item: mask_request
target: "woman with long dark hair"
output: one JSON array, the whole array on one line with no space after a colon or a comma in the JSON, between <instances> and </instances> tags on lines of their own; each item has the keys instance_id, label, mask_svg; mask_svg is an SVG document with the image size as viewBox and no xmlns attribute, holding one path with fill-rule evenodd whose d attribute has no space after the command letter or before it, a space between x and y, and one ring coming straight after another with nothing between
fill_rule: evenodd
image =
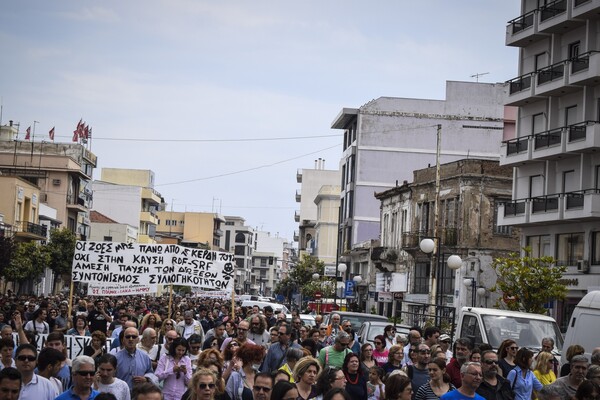
<instances>
[{"instance_id":1,"label":"woman with long dark hair","mask_svg":"<svg viewBox=\"0 0 600 400\"><path fill-rule=\"evenodd\" d=\"M505 339L501 344L498 349L497 355L499 360L499 364L498 364L502 371L502 376L507 377L509 372L515 367L515 360L518 349L518 345L514 340L510 339Z\"/></svg>"},{"instance_id":2,"label":"woman with long dark hair","mask_svg":"<svg viewBox=\"0 0 600 400\"><path fill-rule=\"evenodd\" d=\"M346 391L354 400L367 400L367 378L361 370L359 357L354 353L350 353L345 357L342 369L346 378Z\"/></svg>"},{"instance_id":3,"label":"woman with long dark hair","mask_svg":"<svg viewBox=\"0 0 600 400\"><path fill-rule=\"evenodd\" d=\"M180 400L182 396L185 392L188 384L192 377L192 370L191 361L187 354L189 350L187 340L183 338L175 338L170 346L168 354L163 354L159 360L155 373L158 379L163 382L163 392L164 400Z\"/></svg>"},{"instance_id":4,"label":"woman with long dark hair","mask_svg":"<svg viewBox=\"0 0 600 400\"><path fill-rule=\"evenodd\" d=\"M427 366L429 374L430 380L419 388L415 396L415 400L436 400L446 393L456 389L450 382L450 378L446 373L446 362L442 359L437 358L430 361Z\"/></svg>"},{"instance_id":5,"label":"woman with long dark hair","mask_svg":"<svg viewBox=\"0 0 600 400\"><path fill-rule=\"evenodd\" d=\"M377 366L377 362L373 357L373 347L370 343L366 343L361 346L360 354L361 368L365 371L369 371L372 367Z\"/></svg>"},{"instance_id":6,"label":"woman with long dark hair","mask_svg":"<svg viewBox=\"0 0 600 400\"><path fill-rule=\"evenodd\" d=\"M410 378L404 375L396 374L391 376L386 380L385 395L385 400L411 400L413 392Z\"/></svg>"},{"instance_id":7,"label":"woman with long dark hair","mask_svg":"<svg viewBox=\"0 0 600 400\"><path fill-rule=\"evenodd\" d=\"M515 362L515 366L508 374L506 378L513 388L514 398L516 400L530 400L534 389L538 391L542 389L543 385L539 381L531 370L531 366L533 361L533 352L526 348L522 348L517 351Z\"/></svg>"},{"instance_id":8,"label":"woman with long dark hair","mask_svg":"<svg viewBox=\"0 0 600 400\"><path fill-rule=\"evenodd\" d=\"M279 381L274 386L271 395L271 399L291 400L295 400L299 398L297 389L296 384L284 381Z\"/></svg>"},{"instance_id":9,"label":"woman with long dark hair","mask_svg":"<svg viewBox=\"0 0 600 400\"><path fill-rule=\"evenodd\" d=\"M388 362L388 356L389 352L386 346L385 338L383 335L379 335L374 338L374 344L375 348L372 354L373 359L376 361L378 366L382 366Z\"/></svg>"},{"instance_id":10,"label":"woman with long dark hair","mask_svg":"<svg viewBox=\"0 0 600 400\"><path fill-rule=\"evenodd\" d=\"M336 367L328 366L322 372L319 376L315 385L315 391L317 395L312 399L317 400L323 400L324 395L329 391L334 388L345 389L346 383L346 378L344 372L340 369Z\"/></svg>"}]
</instances>

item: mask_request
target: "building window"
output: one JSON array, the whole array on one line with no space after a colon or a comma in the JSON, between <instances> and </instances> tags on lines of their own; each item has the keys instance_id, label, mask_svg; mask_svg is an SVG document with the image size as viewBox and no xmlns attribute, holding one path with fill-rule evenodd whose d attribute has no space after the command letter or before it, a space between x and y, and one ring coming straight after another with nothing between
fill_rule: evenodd
<instances>
[{"instance_id":1,"label":"building window","mask_svg":"<svg viewBox=\"0 0 600 400\"><path fill-rule=\"evenodd\" d=\"M600 232L593 232L592 237L592 264L596 265L600 265Z\"/></svg>"},{"instance_id":2,"label":"building window","mask_svg":"<svg viewBox=\"0 0 600 400\"><path fill-rule=\"evenodd\" d=\"M429 293L429 285L430 263L428 262L417 262L415 266L414 279L413 294L425 294Z\"/></svg>"},{"instance_id":3,"label":"building window","mask_svg":"<svg viewBox=\"0 0 600 400\"><path fill-rule=\"evenodd\" d=\"M244 256L245 254L245 246L235 246L235 255L238 256Z\"/></svg>"},{"instance_id":4,"label":"building window","mask_svg":"<svg viewBox=\"0 0 600 400\"><path fill-rule=\"evenodd\" d=\"M510 201L509 199L495 199L494 206L493 233L497 235L503 235L508 236L512 235L512 226L502 225L498 225L498 219L499 215L498 211L499 207L503 202Z\"/></svg>"},{"instance_id":5,"label":"building window","mask_svg":"<svg viewBox=\"0 0 600 400\"><path fill-rule=\"evenodd\" d=\"M561 234L557 235L557 252L556 257L557 261L557 265L573 266L577 264L577 260L582 259L584 250L584 233L577 233Z\"/></svg>"},{"instance_id":6,"label":"building window","mask_svg":"<svg viewBox=\"0 0 600 400\"><path fill-rule=\"evenodd\" d=\"M537 236L528 236L526 240L526 246L531 249L531 257L537 258L545 256L551 256L550 249L550 235L539 235Z\"/></svg>"},{"instance_id":7,"label":"building window","mask_svg":"<svg viewBox=\"0 0 600 400\"><path fill-rule=\"evenodd\" d=\"M260 258L260 266L263 267L267 267L267 258Z\"/></svg>"}]
</instances>

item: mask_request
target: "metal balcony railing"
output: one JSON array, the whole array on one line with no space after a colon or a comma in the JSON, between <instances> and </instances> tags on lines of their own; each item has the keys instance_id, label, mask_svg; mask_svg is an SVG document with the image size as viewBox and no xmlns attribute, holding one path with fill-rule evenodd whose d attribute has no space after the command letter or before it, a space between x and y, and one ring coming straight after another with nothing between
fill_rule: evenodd
<instances>
[{"instance_id":1,"label":"metal balcony railing","mask_svg":"<svg viewBox=\"0 0 600 400\"><path fill-rule=\"evenodd\" d=\"M506 82L509 84L509 94L512 94L520 92L531 87L531 74L527 74L513 79Z\"/></svg>"},{"instance_id":2,"label":"metal balcony railing","mask_svg":"<svg viewBox=\"0 0 600 400\"><path fill-rule=\"evenodd\" d=\"M526 137L520 137L518 138L505 141L505 142L507 146L507 155L515 154L527 151L528 148L529 136L524 136Z\"/></svg>"},{"instance_id":3,"label":"metal balcony railing","mask_svg":"<svg viewBox=\"0 0 600 400\"><path fill-rule=\"evenodd\" d=\"M516 201L512 201L504 203L505 207L504 208L504 216L515 216L520 215L525 213L525 210L526 200L514 200Z\"/></svg>"},{"instance_id":4,"label":"metal balcony railing","mask_svg":"<svg viewBox=\"0 0 600 400\"><path fill-rule=\"evenodd\" d=\"M534 135L534 149L547 148L561 143L562 129L564 128L558 128L540 133Z\"/></svg>"},{"instance_id":5,"label":"metal balcony railing","mask_svg":"<svg viewBox=\"0 0 600 400\"><path fill-rule=\"evenodd\" d=\"M24 221L17 221L16 226L17 224L17 232L25 232L33 234L39 236L44 236L44 238L47 234L47 230L46 226L33 223Z\"/></svg>"},{"instance_id":6,"label":"metal balcony railing","mask_svg":"<svg viewBox=\"0 0 600 400\"><path fill-rule=\"evenodd\" d=\"M542 6L539 8L540 12L540 21L544 21L551 18L563 13L566 12L566 8L567 4L566 0L557 0Z\"/></svg>"},{"instance_id":7,"label":"metal balcony railing","mask_svg":"<svg viewBox=\"0 0 600 400\"><path fill-rule=\"evenodd\" d=\"M554 194L552 195L540 196L531 198L532 204L532 213L552 211L558 210L558 206L560 194Z\"/></svg>"},{"instance_id":8,"label":"metal balcony railing","mask_svg":"<svg viewBox=\"0 0 600 400\"><path fill-rule=\"evenodd\" d=\"M585 140L586 138L587 126L590 125L597 124L599 121L583 121L583 122L571 125L567 127L568 131L567 139L569 143L580 140Z\"/></svg>"},{"instance_id":9,"label":"metal balcony railing","mask_svg":"<svg viewBox=\"0 0 600 400\"><path fill-rule=\"evenodd\" d=\"M525 29L526 29L534 24L534 15L537 10L533 10L512 20L507 23L512 26L512 33L515 34L520 32Z\"/></svg>"},{"instance_id":10,"label":"metal balcony railing","mask_svg":"<svg viewBox=\"0 0 600 400\"><path fill-rule=\"evenodd\" d=\"M552 81L564 77L564 69L565 65L564 60L560 62L541 69L537 71L537 83L538 85Z\"/></svg>"}]
</instances>

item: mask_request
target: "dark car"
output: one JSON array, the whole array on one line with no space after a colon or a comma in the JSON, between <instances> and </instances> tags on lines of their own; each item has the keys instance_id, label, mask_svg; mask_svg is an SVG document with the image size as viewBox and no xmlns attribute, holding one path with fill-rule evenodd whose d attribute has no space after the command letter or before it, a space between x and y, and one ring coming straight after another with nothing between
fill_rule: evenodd
<instances>
[{"instance_id":1,"label":"dark car","mask_svg":"<svg viewBox=\"0 0 600 400\"><path fill-rule=\"evenodd\" d=\"M325 316L323 322L329 325L330 323L330 318L332 314L339 314L341 318L340 323L345 320L349 320L351 322L354 332L358 332L364 321L382 321L387 323L385 324L389 324L387 317L379 315L353 312L341 311L336 311Z\"/></svg>"}]
</instances>

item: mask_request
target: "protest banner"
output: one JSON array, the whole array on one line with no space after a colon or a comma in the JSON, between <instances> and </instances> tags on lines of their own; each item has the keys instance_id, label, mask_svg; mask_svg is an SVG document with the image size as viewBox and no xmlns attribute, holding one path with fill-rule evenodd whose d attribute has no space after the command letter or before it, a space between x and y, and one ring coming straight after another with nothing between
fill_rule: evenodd
<instances>
[{"instance_id":1,"label":"protest banner","mask_svg":"<svg viewBox=\"0 0 600 400\"><path fill-rule=\"evenodd\" d=\"M91 336L87 336L65 335L65 347L67 351L66 358L72 359L80 355L83 355L85 347L90 345L91 340ZM48 334L36 334L36 342L35 345L39 353L45 346ZM110 350L111 344L113 340L112 338L107 338L105 346L106 353ZM15 331L13 334L13 340L16 346L20 345L18 335Z\"/></svg>"},{"instance_id":2,"label":"protest banner","mask_svg":"<svg viewBox=\"0 0 600 400\"><path fill-rule=\"evenodd\" d=\"M144 295L158 292L158 288L157 285L144 285L122 286L98 286L94 284L90 284L88 287L87 294L94 296L117 296L140 295Z\"/></svg>"},{"instance_id":3,"label":"protest banner","mask_svg":"<svg viewBox=\"0 0 600 400\"><path fill-rule=\"evenodd\" d=\"M152 288L158 285L181 285L207 289L214 289L231 291L233 287L235 259L233 254L204 249L194 249L176 245L162 245L131 243L77 241L74 255L72 270L72 281L90 283L94 288L136 287L143 286Z\"/></svg>"},{"instance_id":4,"label":"protest banner","mask_svg":"<svg viewBox=\"0 0 600 400\"><path fill-rule=\"evenodd\" d=\"M192 292L196 297L209 298L224 300L230 299L231 295L231 291L226 291L220 290L210 291L194 288L193 287Z\"/></svg>"}]
</instances>

